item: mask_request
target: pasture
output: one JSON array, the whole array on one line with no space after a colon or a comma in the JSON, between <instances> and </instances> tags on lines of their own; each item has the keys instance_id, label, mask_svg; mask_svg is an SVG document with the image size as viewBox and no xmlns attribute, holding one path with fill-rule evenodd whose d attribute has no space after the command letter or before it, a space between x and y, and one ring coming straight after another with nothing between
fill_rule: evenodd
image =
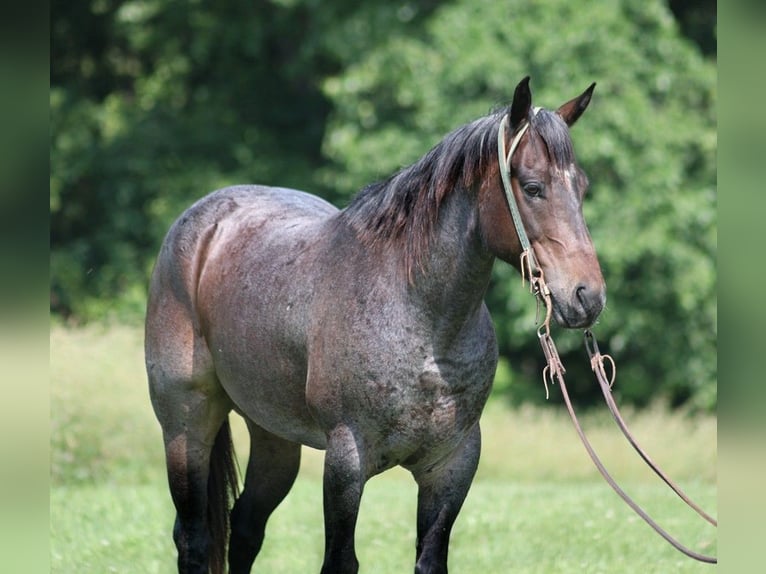
<instances>
[{"instance_id":1,"label":"pasture","mask_svg":"<svg viewBox=\"0 0 766 574\"><path fill-rule=\"evenodd\" d=\"M72 330L53 324L50 335L51 409L51 464L50 527L52 572L174 572L176 554L170 537L174 513L167 489L160 431L150 407L142 357L141 328L96 326ZM450 568L454 573L676 572L709 572L711 567L679 555L626 507L596 473L563 409L511 409L492 401L482 419L484 445L479 471L451 537ZM635 434L652 456L704 508L716 515L716 418L672 413L658 406L646 411L624 413ZM407 472L394 470L372 480L365 489L357 532L357 547L362 573L410 572L414 564L416 487ZM280 573L319 572L323 549L321 475L322 453L304 448L301 472L293 490L269 523L266 541L253 571ZM605 411L584 417L585 430L615 477L663 526L689 547L707 554L717 554L716 531L693 513L641 464ZM235 443L240 458L247 452L247 433L237 416L232 416ZM562 403L557 387L552 388L551 402Z\"/></svg>"}]
</instances>

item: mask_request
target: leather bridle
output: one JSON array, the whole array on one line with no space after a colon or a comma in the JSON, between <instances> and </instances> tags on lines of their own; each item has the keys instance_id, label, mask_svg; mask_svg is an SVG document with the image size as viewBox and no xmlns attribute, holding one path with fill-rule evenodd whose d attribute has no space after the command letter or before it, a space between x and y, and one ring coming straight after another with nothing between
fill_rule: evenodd
<instances>
[{"instance_id":1,"label":"leather bridle","mask_svg":"<svg viewBox=\"0 0 766 574\"><path fill-rule=\"evenodd\" d=\"M546 366L543 371L543 380L548 398L548 382L559 383L565 403L578 435L593 462L610 487L655 531L680 552L696 560L707 563L717 563L717 558L698 553L681 544L661 527L619 486L606 469L588 440L579 422L569 397L564 377L565 369L550 333L552 306L551 295L525 230L511 184L511 158L530 124L527 120L517 129L507 154L505 142L509 121L507 114L502 119L498 132L498 157L502 182L516 231L522 248L521 259L522 282L527 277L530 283L530 289L539 304L545 306L545 317L537 332L546 361ZM591 366L613 418L629 442L647 464L682 500L712 525L717 527L717 521L705 512L686 495L652 460L640 446L629 430L611 394L616 374L616 367L612 357L600 353L594 334L587 328L584 332L584 343L591 362ZM611 376L607 375L605 361L611 365ZM540 108L533 108L531 114L535 115Z\"/></svg>"}]
</instances>

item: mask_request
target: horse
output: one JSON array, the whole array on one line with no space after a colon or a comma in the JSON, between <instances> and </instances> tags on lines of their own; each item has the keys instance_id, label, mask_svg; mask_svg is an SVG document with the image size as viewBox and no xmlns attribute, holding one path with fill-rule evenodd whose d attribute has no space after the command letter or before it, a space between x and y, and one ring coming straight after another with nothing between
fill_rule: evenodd
<instances>
[{"instance_id":1,"label":"horse","mask_svg":"<svg viewBox=\"0 0 766 574\"><path fill-rule=\"evenodd\" d=\"M493 325L484 300L495 258L520 268L521 247L501 182L498 135L509 140L521 133L509 160L513 195L550 291L555 321L567 329L592 325L605 305L605 286L597 256L581 210L588 179L576 162L569 130L588 106L595 84L555 110L533 108L528 76L515 87L512 103L451 132L419 160L383 181L364 187L342 211L314 195L295 190L254 185L228 186L198 200L175 221L163 241L150 281L145 328L145 358L152 406L162 429L169 489L177 513L173 530L179 573L223 572L248 573L263 543L267 519L289 492L298 472L302 445L325 450L323 473L324 547L322 574L358 573L354 536L361 496L367 479L398 465L408 470L418 485L415 573L446 573L450 533L473 479L480 455L480 417L491 388L499 355ZM231 410L244 417L250 436L250 448L241 495L229 423Z\"/></svg>"}]
</instances>

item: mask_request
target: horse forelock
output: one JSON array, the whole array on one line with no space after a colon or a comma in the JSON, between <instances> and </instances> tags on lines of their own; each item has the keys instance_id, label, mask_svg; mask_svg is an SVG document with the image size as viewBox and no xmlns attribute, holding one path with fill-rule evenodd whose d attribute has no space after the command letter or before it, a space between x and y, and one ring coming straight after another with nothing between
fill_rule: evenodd
<instances>
[{"instance_id":1,"label":"horse forelock","mask_svg":"<svg viewBox=\"0 0 766 574\"><path fill-rule=\"evenodd\" d=\"M551 161L558 169L565 169L575 163L575 156L568 126L558 114L541 108L536 114L532 114L530 120L530 130L542 139L547 149Z\"/></svg>"},{"instance_id":2,"label":"horse forelock","mask_svg":"<svg viewBox=\"0 0 766 574\"><path fill-rule=\"evenodd\" d=\"M457 189L469 190L485 179L497 162L497 129L503 112L498 112L462 126L449 134L418 161L396 173L387 179L367 186L361 190L342 214L342 219L351 225L360 241L369 246L387 245L400 246L404 253L403 261L409 278L421 262L430 245L435 230L440 208L446 198Z\"/></svg>"}]
</instances>

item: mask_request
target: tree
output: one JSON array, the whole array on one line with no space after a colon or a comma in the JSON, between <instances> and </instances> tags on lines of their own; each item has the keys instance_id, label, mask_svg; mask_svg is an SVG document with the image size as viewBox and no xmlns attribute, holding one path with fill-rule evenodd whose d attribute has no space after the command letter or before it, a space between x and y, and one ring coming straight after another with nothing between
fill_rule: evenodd
<instances>
[{"instance_id":1,"label":"tree","mask_svg":"<svg viewBox=\"0 0 766 574\"><path fill-rule=\"evenodd\" d=\"M160 242L172 220L197 198L218 187L238 183L261 183L305 188L343 206L357 189L419 158L448 131L508 101L519 78L531 74L536 103L553 107L597 80L595 99L585 118L574 129L575 148L593 184L585 209L609 284L609 303L595 333L620 364L619 392L641 404L660 391L678 403L690 396L702 408L715 405L716 341L715 286L715 67L685 38L661 0L598 1L586 7L561 0L449 0L390 1L234 0L212 4L174 0L100 0L56 5L51 16L51 221L51 310L80 322L114 313L131 321L142 316L147 280ZM496 319L503 358L497 387L513 397L542 396L537 385L541 354L531 333L535 306L506 265L498 265L488 300ZM556 333L574 385L587 397L594 393L577 337ZM676 2L685 22L693 20L689 2Z\"/></svg>"},{"instance_id":2,"label":"tree","mask_svg":"<svg viewBox=\"0 0 766 574\"><path fill-rule=\"evenodd\" d=\"M346 0L320 4L309 0L235 0L213 3L154 0L105 0L56 6L51 20L51 308L55 313L81 321L117 312L123 319L142 315L148 276L161 239L174 218L194 200L222 185L251 182L303 188L339 201L333 189L323 186L315 175L326 162L321 149L330 102L320 89L325 76L339 73L341 62L352 60L363 45L385 38L388 29L396 24L403 30L416 29L438 2L425 0L399 5L382 0L362 3Z\"/></svg>"},{"instance_id":3,"label":"tree","mask_svg":"<svg viewBox=\"0 0 766 574\"><path fill-rule=\"evenodd\" d=\"M591 3L587 10L565 0L546 0L532 4L518 0L459 0L437 10L420 36L391 33L389 39L325 85L333 110L324 149L338 167L325 173L326 183L351 190L416 160L448 131L508 101L517 80L531 74L536 103L554 107L578 93L592 81L598 81L594 102L573 133L576 151L593 184L585 209L608 283L609 303L596 330L603 349L613 354L621 371L617 392L640 405L662 393L676 405L692 397L698 407L713 408L716 395L716 306L715 69L680 34L675 21L663 2L631 0ZM487 297L497 324L502 355L525 377L513 379L511 390L516 398L530 393L523 381L538 380L542 357L532 333L534 303L520 291L508 266L497 265L494 285ZM598 393L583 358L578 337L557 335L574 389L587 398Z\"/></svg>"},{"instance_id":4,"label":"tree","mask_svg":"<svg viewBox=\"0 0 766 574\"><path fill-rule=\"evenodd\" d=\"M717 2L713 0L669 0L668 5L679 23L680 28L684 35L696 43L702 53L707 57L716 57L717 51Z\"/></svg>"}]
</instances>

